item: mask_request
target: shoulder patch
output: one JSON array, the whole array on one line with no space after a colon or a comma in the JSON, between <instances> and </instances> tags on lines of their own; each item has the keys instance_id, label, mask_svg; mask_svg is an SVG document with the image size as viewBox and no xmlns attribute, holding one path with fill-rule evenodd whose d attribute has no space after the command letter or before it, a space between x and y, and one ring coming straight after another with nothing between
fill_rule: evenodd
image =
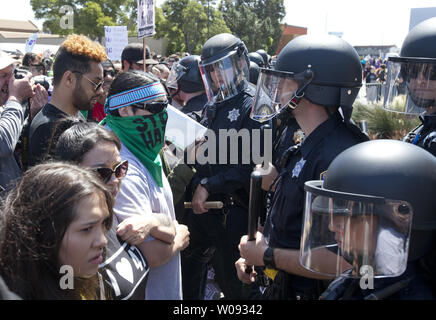
<instances>
[{"instance_id":1,"label":"shoulder patch","mask_svg":"<svg viewBox=\"0 0 436 320\"><path fill-rule=\"evenodd\" d=\"M325 176L326 176L327 170L323 172L320 174L320 180L324 180Z\"/></svg>"}]
</instances>

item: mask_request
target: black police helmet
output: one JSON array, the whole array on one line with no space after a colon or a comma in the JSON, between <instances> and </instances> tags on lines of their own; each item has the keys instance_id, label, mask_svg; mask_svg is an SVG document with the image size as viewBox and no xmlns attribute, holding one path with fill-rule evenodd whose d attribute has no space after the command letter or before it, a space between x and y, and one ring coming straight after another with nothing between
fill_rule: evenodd
<instances>
[{"instance_id":1,"label":"black police helmet","mask_svg":"<svg viewBox=\"0 0 436 320\"><path fill-rule=\"evenodd\" d=\"M244 43L237 37L231 34L226 33L222 33L212 37L206 41L202 48L201 59L201 64L207 64L215 61L220 59L225 56L230 52L236 50L245 55L247 61L247 65L249 65L248 52Z\"/></svg>"},{"instance_id":2,"label":"black police helmet","mask_svg":"<svg viewBox=\"0 0 436 320\"><path fill-rule=\"evenodd\" d=\"M411 241L409 251L409 260L413 260L422 256L430 250L435 240L436 220L436 198L433 193L436 188L436 159L432 154L421 148L405 142L393 140L374 140L355 145L341 153L331 162L324 180L323 189L348 193L381 197L392 200L406 201L411 204L413 211Z\"/></svg>"},{"instance_id":3,"label":"black police helmet","mask_svg":"<svg viewBox=\"0 0 436 320\"><path fill-rule=\"evenodd\" d=\"M200 61L200 56L196 55L189 55L179 60L179 64L185 67L186 73L177 81L179 89L185 92L190 93L201 91L204 91L204 85L198 65Z\"/></svg>"},{"instance_id":4,"label":"black police helmet","mask_svg":"<svg viewBox=\"0 0 436 320\"><path fill-rule=\"evenodd\" d=\"M262 56L264 63L265 66L268 66L269 64L269 58L270 58L268 54L265 50L261 49L260 49L255 52Z\"/></svg>"},{"instance_id":5,"label":"black police helmet","mask_svg":"<svg viewBox=\"0 0 436 320\"><path fill-rule=\"evenodd\" d=\"M256 63L259 67L263 68L265 65L263 58L261 55L255 52L252 52L248 54L248 57L250 61Z\"/></svg>"},{"instance_id":6,"label":"black police helmet","mask_svg":"<svg viewBox=\"0 0 436 320\"><path fill-rule=\"evenodd\" d=\"M260 67L255 63L256 62L250 61L249 72L249 82L255 85L257 85L257 83L260 71Z\"/></svg>"},{"instance_id":7,"label":"black police helmet","mask_svg":"<svg viewBox=\"0 0 436 320\"><path fill-rule=\"evenodd\" d=\"M402 46L400 54L401 57L430 58L436 58L436 17L424 21L415 26L408 34L405 39Z\"/></svg>"},{"instance_id":8,"label":"black police helmet","mask_svg":"<svg viewBox=\"0 0 436 320\"><path fill-rule=\"evenodd\" d=\"M288 72L301 73L309 69L313 71L314 75L313 79L304 91L304 97L313 103L324 106L342 107L351 108L362 84L362 68L359 56L353 47L345 41L335 36L330 35L320 36L314 36L304 35L296 38L289 42L282 50L278 56L275 65L275 70Z\"/></svg>"}]
</instances>

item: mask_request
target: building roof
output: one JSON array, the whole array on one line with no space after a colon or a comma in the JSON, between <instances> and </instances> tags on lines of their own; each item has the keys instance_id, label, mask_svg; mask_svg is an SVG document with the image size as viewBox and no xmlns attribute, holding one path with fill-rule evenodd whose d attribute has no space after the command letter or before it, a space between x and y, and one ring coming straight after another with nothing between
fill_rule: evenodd
<instances>
[{"instance_id":1,"label":"building roof","mask_svg":"<svg viewBox=\"0 0 436 320\"><path fill-rule=\"evenodd\" d=\"M303 27L290 25L284 24L283 26L282 24L283 30L283 35L297 35L295 34L303 35L307 34L307 28Z\"/></svg>"},{"instance_id":2,"label":"building roof","mask_svg":"<svg viewBox=\"0 0 436 320\"><path fill-rule=\"evenodd\" d=\"M30 35L34 34L36 32L32 33L20 32L15 32L1 31L0 29L0 36L1 36L6 39L26 39L30 37ZM38 33L38 37L39 39L46 38L59 38L62 36L55 34L50 34L42 33Z\"/></svg>"},{"instance_id":3,"label":"building roof","mask_svg":"<svg viewBox=\"0 0 436 320\"><path fill-rule=\"evenodd\" d=\"M26 21L10 20L4 19L0 19L0 31L16 32L20 32L35 33L39 31L39 28L33 23L30 20Z\"/></svg>"}]
</instances>

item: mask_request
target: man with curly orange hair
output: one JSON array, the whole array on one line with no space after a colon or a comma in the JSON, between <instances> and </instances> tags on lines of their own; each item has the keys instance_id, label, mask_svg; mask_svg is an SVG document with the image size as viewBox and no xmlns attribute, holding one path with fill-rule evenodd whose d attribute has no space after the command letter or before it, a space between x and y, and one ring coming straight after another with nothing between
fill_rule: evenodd
<instances>
[{"instance_id":1,"label":"man with curly orange hair","mask_svg":"<svg viewBox=\"0 0 436 320\"><path fill-rule=\"evenodd\" d=\"M79 111L90 111L97 101L99 95L103 94L103 69L101 62L107 59L105 48L99 44L82 35L70 35L63 43L56 54L53 69L53 91L50 103L46 104L32 121L29 136L29 161L30 165L34 165L44 160L53 129L57 120L68 115L72 116L83 117Z\"/></svg>"}]
</instances>

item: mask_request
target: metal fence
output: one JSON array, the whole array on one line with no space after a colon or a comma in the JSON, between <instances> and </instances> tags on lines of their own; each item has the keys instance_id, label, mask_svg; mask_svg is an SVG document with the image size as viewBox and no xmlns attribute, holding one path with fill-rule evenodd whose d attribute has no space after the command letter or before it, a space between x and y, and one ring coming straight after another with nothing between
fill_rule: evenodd
<instances>
[{"instance_id":1,"label":"metal fence","mask_svg":"<svg viewBox=\"0 0 436 320\"><path fill-rule=\"evenodd\" d=\"M361 88L358 95L357 99L361 100L365 100L369 103L383 103L385 93L386 85L383 83L367 83L369 84L364 83Z\"/></svg>"}]
</instances>

